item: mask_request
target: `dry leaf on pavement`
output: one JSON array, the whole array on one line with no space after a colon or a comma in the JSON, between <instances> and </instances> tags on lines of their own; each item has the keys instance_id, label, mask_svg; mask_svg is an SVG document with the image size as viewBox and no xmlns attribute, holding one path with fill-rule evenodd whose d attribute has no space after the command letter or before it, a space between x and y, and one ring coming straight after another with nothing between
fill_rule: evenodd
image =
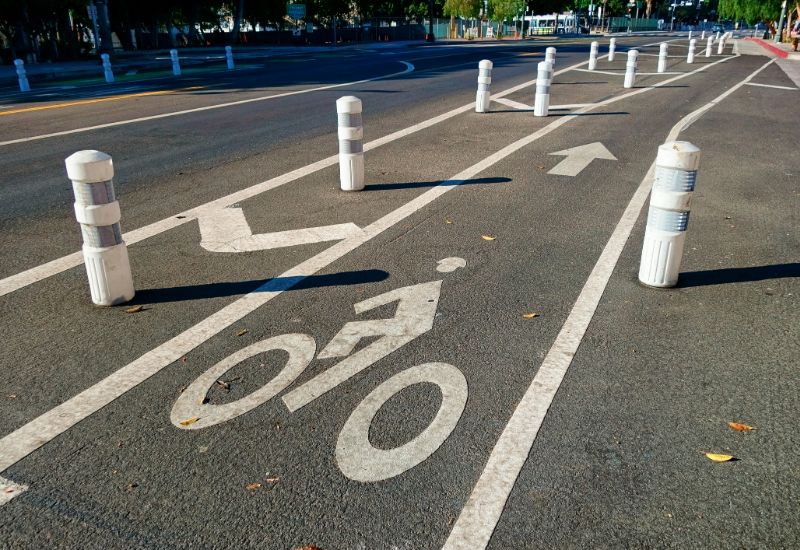
<instances>
[{"instance_id":1,"label":"dry leaf on pavement","mask_svg":"<svg viewBox=\"0 0 800 550\"><path fill-rule=\"evenodd\" d=\"M728 426L732 429L736 430L737 431L748 431L755 430L755 427L745 424L733 422L728 422Z\"/></svg>"},{"instance_id":2,"label":"dry leaf on pavement","mask_svg":"<svg viewBox=\"0 0 800 550\"><path fill-rule=\"evenodd\" d=\"M539 314L538 313L530 312L531 313L526 313L521 316L526 319L531 319L539 316Z\"/></svg>"},{"instance_id":3,"label":"dry leaf on pavement","mask_svg":"<svg viewBox=\"0 0 800 550\"><path fill-rule=\"evenodd\" d=\"M191 418L190 418L180 422L181 427L182 426L187 426L191 425L195 423L199 420L199 417L193 417Z\"/></svg>"},{"instance_id":4,"label":"dry leaf on pavement","mask_svg":"<svg viewBox=\"0 0 800 550\"><path fill-rule=\"evenodd\" d=\"M262 485L259 483L251 483L246 486L247 491L248 490L253 491L258 489L261 488Z\"/></svg>"},{"instance_id":5,"label":"dry leaf on pavement","mask_svg":"<svg viewBox=\"0 0 800 550\"><path fill-rule=\"evenodd\" d=\"M242 336L248 333L249 332L248 329L241 329L237 334L237 336Z\"/></svg>"},{"instance_id":6,"label":"dry leaf on pavement","mask_svg":"<svg viewBox=\"0 0 800 550\"><path fill-rule=\"evenodd\" d=\"M496 239L496 237L492 235L482 235L482 239L488 241L492 241Z\"/></svg>"},{"instance_id":7,"label":"dry leaf on pavement","mask_svg":"<svg viewBox=\"0 0 800 550\"><path fill-rule=\"evenodd\" d=\"M125 312L129 314L136 313L140 312L144 310L144 308L141 304L136 306L132 307L125 310Z\"/></svg>"},{"instance_id":8,"label":"dry leaf on pavement","mask_svg":"<svg viewBox=\"0 0 800 550\"><path fill-rule=\"evenodd\" d=\"M735 459L735 457L731 455L706 452L705 455L707 458L715 462L727 462Z\"/></svg>"}]
</instances>

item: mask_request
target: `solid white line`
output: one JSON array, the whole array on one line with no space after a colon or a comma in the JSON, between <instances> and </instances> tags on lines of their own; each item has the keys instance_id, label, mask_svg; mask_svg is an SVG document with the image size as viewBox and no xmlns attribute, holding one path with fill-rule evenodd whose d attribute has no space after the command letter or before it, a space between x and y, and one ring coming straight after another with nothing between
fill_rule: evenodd
<instances>
[{"instance_id":1,"label":"solid white line","mask_svg":"<svg viewBox=\"0 0 800 550\"><path fill-rule=\"evenodd\" d=\"M28 489L28 486L15 483L5 478L0 477L0 506L2 506L18 495L24 492Z\"/></svg>"},{"instance_id":2,"label":"solid white line","mask_svg":"<svg viewBox=\"0 0 800 550\"><path fill-rule=\"evenodd\" d=\"M498 98L492 97L491 100L518 110L528 110L532 109L532 107L523 103L515 101L510 99L504 98Z\"/></svg>"},{"instance_id":3,"label":"solid white line","mask_svg":"<svg viewBox=\"0 0 800 550\"><path fill-rule=\"evenodd\" d=\"M785 90L796 91L799 89L796 87L790 87L777 85L773 85L757 83L749 82L748 85L753 86L769 88Z\"/></svg>"},{"instance_id":4,"label":"solid white line","mask_svg":"<svg viewBox=\"0 0 800 550\"><path fill-rule=\"evenodd\" d=\"M0 473L76 424L121 396L225 329L287 290L403 220L451 190L519 150L586 112L659 87L686 76L682 74L649 87L640 88L586 107L573 114L564 116L533 133L505 147L446 181L434 187L364 228L363 233L340 242L292 268L223 308L195 325L145 354L74 397L34 419L0 440ZM689 74L700 72L713 65L706 65ZM511 93L524 85L520 85L505 91ZM497 519L502 511L502 504L497 512ZM465 107L473 108L475 104L471 103Z\"/></svg>"},{"instance_id":5,"label":"solid white line","mask_svg":"<svg viewBox=\"0 0 800 550\"><path fill-rule=\"evenodd\" d=\"M624 76L625 72L616 72L597 70L581 69L577 69L575 70L579 71L596 74L602 74L616 76Z\"/></svg>"},{"instance_id":6,"label":"solid white line","mask_svg":"<svg viewBox=\"0 0 800 550\"><path fill-rule=\"evenodd\" d=\"M634 194L587 280L570 313L528 389L518 405L492 451L484 469L443 548L447 550L474 550L486 547L499 520L506 502L527 459L542 423L590 323L604 291L650 191L655 168L654 161ZM769 65L771 61L711 102L685 117L672 128L665 141L675 140L687 125L746 83Z\"/></svg>"},{"instance_id":7,"label":"solid white line","mask_svg":"<svg viewBox=\"0 0 800 550\"><path fill-rule=\"evenodd\" d=\"M213 215L213 211L226 207L296 180L338 163L338 155L334 155L292 171L196 207L126 233L123 236L126 244L130 245L192 221L206 213ZM82 252L78 251L0 280L0 296L4 295L82 264L83 260ZM364 150L369 151L437 124L474 108L473 102L364 144ZM498 93L494 97L499 98L516 92L532 85L536 80L530 80ZM563 69L555 73L557 76L589 62L585 61Z\"/></svg>"},{"instance_id":8,"label":"solid white line","mask_svg":"<svg viewBox=\"0 0 800 550\"><path fill-rule=\"evenodd\" d=\"M360 84L405 75L414 71L414 65L405 61L398 61L406 66L405 70L387 75L355 81L281 93L268 96L263 96L202 107L143 117L63 131L0 142L0 146L22 143L54 137L86 132L101 129L166 118L199 112L212 110L273 99Z\"/></svg>"}]
</instances>

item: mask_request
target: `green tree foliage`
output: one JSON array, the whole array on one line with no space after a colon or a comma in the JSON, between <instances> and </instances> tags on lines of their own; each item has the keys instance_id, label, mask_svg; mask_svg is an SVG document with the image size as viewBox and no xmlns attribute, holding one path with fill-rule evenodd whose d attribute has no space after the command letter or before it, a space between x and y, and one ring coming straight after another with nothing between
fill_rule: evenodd
<instances>
[{"instance_id":1,"label":"green tree foliage","mask_svg":"<svg viewBox=\"0 0 800 550\"><path fill-rule=\"evenodd\" d=\"M455 17L470 18L475 17L479 14L480 8L480 0L445 0L443 7L443 13L448 16Z\"/></svg>"},{"instance_id":2,"label":"green tree foliage","mask_svg":"<svg viewBox=\"0 0 800 550\"><path fill-rule=\"evenodd\" d=\"M492 19L498 21L507 21L519 16L526 6L525 0L489 0L489 14Z\"/></svg>"},{"instance_id":3,"label":"green tree foliage","mask_svg":"<svg viewBox=\"0 0 800 550\"><path fill-rule=\"evenodd\" d=\"M776 20L780 17L781 0L719 0L718 12L720 19L745 20L750 24L760 21Z\"/></svg>"}]
</instances>

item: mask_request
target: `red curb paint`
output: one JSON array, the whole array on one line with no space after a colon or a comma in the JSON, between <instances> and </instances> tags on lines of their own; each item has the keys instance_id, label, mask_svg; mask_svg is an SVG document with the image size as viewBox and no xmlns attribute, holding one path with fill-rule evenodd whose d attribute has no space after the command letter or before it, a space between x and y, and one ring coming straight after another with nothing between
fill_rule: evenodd
<instances>
[{"instance_id":1,"label":"red curb paint","mask_svg":"<svg viewBox=\"0 0 800 550\"><path fill-rule=\"evenodd\" d=\"M744 39L756 42L763 47L768 50L782 58L787 58L789 54L785 51L777 47L762 39L750 37Z\"/></svg>"}]
</instances>

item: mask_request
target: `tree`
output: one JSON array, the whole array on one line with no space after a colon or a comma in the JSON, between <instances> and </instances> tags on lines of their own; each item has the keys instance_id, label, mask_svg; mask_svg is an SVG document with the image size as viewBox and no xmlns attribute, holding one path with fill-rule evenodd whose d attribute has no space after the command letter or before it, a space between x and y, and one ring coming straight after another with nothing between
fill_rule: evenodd
<instances>
[{"instance_id":1,"label":"tree","mask_svg":"<svg viewBox=\"0 0 800 550\"><path fill-rule=\"evenodd\" d=\"M480 7L480 0L446 0L443 7L443 13L450 16L451 20L450 25L450 35L455 37L456 31L455 17L468 18L475 17L478 15Z\"/></svg>"},{"instance_id":2,"label":"tree","mask_svg":"<svg viewBox=\"0 0 800 550\"><path fill-rule=\"evenodd\" d=\"M731 19L737 21L744 19L750 24L760 21L767 21L776 20L780 17L781 4L781 0L719 0L718 12L720 19Z\"/></svg>"}]
</instances>

